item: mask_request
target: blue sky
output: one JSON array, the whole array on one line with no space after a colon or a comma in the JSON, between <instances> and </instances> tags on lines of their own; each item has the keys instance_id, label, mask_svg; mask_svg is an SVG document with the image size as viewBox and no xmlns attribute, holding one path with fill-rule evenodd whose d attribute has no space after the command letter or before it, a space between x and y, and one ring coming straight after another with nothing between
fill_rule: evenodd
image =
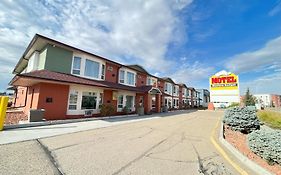
<instances>
[{"instance_id":1,"label":"blue sky","mask_svg":"<svg viewBox=\"0 0 281 175\"><path fill-rule=\"evenodd\" d=\"M4 91L9 81L13 76L11 71L36 32L80 48L126 64L140 64L153 74L160 76L170 76L178 82L183 82L190 86L198 88L208 88L208 77L223 69L240 75L240 88L242 95L248 86L253 93L276 93L281 94L281 0L258 1L254 0L235 0L231 1L221 0L169 0L151 0L147 1L139 0L107 0L103 1L69 0L62 1L52 0L34 0L32 4L27 0L16 1L8 0L1 0L0 8L0 91Z\"/></svg>"}]
</instances>

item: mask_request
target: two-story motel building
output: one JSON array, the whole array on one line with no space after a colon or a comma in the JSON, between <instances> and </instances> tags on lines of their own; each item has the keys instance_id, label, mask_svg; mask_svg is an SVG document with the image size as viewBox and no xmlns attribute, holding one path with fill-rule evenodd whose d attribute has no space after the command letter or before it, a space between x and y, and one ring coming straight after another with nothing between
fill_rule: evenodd
<instances>
[{"instance_id":1,"label":"two-story motel building","mask_svg":"<svg viewBox=\"0 0 281 175\"><path fill-rule=\"evenodd\" d=\"M28 116L30 109L45 109L45 119L52 120L83 117L91 111L91 116L99 116L99 106L102 104L109 104L115 107L115 114L122 114L122 109L126 106L132 113L136 112L136 107L142 106L145 113L160 112L164 105L171 109L178 109L186 107L195 107L195 102L193 98L194 88L189 88L184 84L176 84L171 78L161 78L151 75L142 67L138 65L123 65L108 59L82 50L38 34L36 34L30 43L14 69L13 73L16 74L9 84L16 89L16 97L13 106L20 108Z\"/></svg>"}]
</instances>

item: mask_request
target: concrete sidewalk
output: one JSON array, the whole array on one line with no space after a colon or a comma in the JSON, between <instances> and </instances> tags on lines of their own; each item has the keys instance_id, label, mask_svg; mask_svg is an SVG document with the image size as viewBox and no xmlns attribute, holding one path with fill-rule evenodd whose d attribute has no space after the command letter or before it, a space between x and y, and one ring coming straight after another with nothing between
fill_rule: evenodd
<instances>
[{"instance_id":1,"label":"concrete sidewalk","mask_svg":"<svg viewBox=\"0 0 281 175\"><path fill-rule=\"evenodd\" d=\"M43 138L60 135L65 134L78 132L83 131L94 129L107 127L121 124L134 122L138 121L147 120L163 117L173 115L184 113L194 112L197 110L188 110L186 111L175 111L167 113L160 113L152 115L140 116L127 116L121 117L119 116L115 118L109 118L97 119L90 121L85 121L81 122L81 121L62 124L48 125L44 126L32 127L18 128L6 130L0 132L0 145L3 144L13 143L18 142Z\"/></svg>"}]
</instances>

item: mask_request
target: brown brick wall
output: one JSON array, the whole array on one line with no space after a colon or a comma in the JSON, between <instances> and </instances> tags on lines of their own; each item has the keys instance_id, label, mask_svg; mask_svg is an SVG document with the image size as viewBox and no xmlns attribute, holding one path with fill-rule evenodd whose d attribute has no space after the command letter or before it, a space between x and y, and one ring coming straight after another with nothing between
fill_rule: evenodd
<instances>
[{"instance_id":1,"label":"brown brick wall","mask_svg":"<svg viewBox=\"0 0 281 175\"><path fill-rule=\"evenodd\" d=\"M28 116L22 111L15 111L11 112L7 112L6 115L5 121L5 125L18 124L20 120L21 121L26 121L28 120Z\"/></svg>"}]
</instances>

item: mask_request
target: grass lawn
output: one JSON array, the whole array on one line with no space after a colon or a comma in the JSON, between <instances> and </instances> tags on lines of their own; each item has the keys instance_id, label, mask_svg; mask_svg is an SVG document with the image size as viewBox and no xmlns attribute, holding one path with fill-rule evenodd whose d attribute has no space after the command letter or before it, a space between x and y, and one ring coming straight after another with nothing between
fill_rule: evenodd
<instances>
[{"instance_id":1,"label":"grass lawn","mask_svg":"<svg viewBox=\"0 0 281 175\"><path fill-rule=\"evenodd\" d=\"M258 118L268 126L276 129L281 129L281 114L280 112L266 111L259 111L257 114Z\"/></svg>"}]
</instances>

